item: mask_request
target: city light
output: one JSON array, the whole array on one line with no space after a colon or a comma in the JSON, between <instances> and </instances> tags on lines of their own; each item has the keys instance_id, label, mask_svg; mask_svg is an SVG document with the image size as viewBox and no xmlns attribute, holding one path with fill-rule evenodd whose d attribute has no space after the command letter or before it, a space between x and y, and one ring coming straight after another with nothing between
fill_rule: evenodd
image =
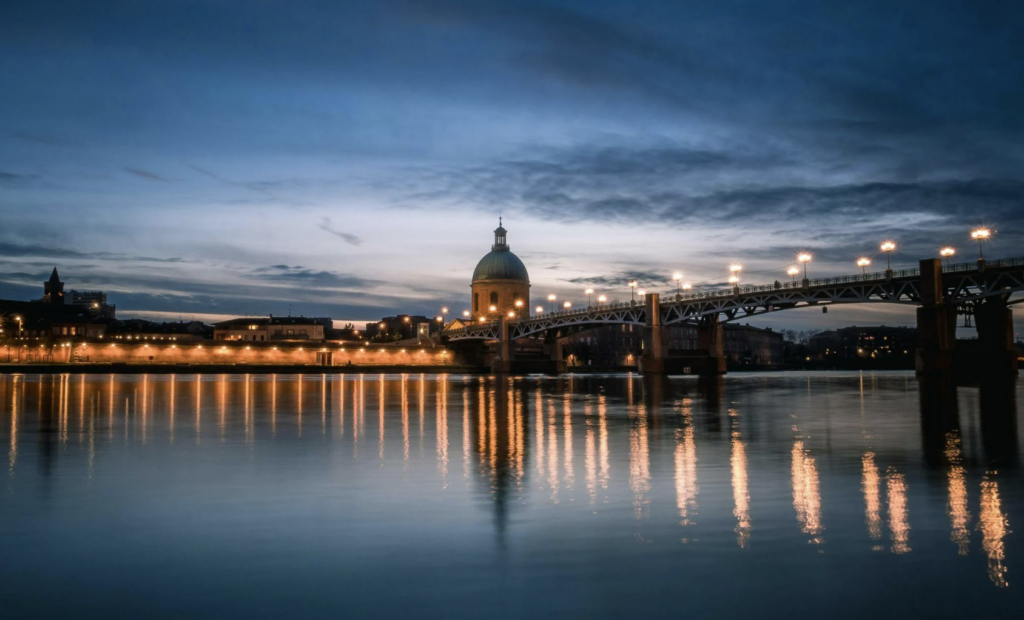
<instances>
[{"instance_id":1,"label":"city light","mask_svg":"<svg viewBox=\"0 0 1024 620\"><path fill-rule=\"evenodd\" d=\"M480 323L484 323L486 320L486 318L482 316L478 318Z\"/></svg>"},{"instance_id":2,"label":"city light","mask_svg":"<svg viewBox=\"0 0 1024 620\"><path fill-rule=\"evenodd\" d=\"M598 298L598 304L603 304L607 302L607 297L604 295L600 295Z\"/></svg>"},{"instance_id":3,"label":"city light","mask_svg":"<svg viewBox=\"0 0 1024 620\"><path fill-rule=\"evenodd\" d=\"M738 276L733 275L728 278L729 283L734 285L738 284L739 280Z\"/></svg>"},{"instance_id":4,"label":"city light","mask_svg":"<svg viewBox=\"0 0 1024 620\"><path fill-rule=\"evenodd\" d=\"M550 312L554 313L554 302L555 302L557 298L555 294L549 294L547 297L548 302L549 300Z\"/></svg>"},{"instance_id":5,"label":"city light","mask_svg":"<svg viewBox=\"0 0 1024 620\"><path fill-rule=\"evenodd\" d=\"M631 280L627 283L630 289L631 295L631 303L635 302L634 295L634 291L638 285L638 284L637 280Z\"/></svg>"},{"instance_id":6,"label":"city light","mask_svg":"<svg viewBox=\"0 0 1024 620\"><path fill-rule=\"evenodd\" d=\"M471 316L471 312L468 310L464 310L462 313L463 317L465 317L467 318Z\"/></svg>"},{"instance_id":7,"label":"city light","mask_svg":"<svg viewBox=\"0 0 1024 620\"><path fill-rule=\"evenodd\" d=\"M673 273L673 279L677 285L677 294L681 294L681 281L684 275L680 272Z\"/></svg>"},{"instance_id":8,"label":"city light","mask_svg":"<svg viewBox=\"0 0 1024 620\"><path fill-rule=\"evenodd\" d=\"M515 318L515 316L516 316L514 311L509 311L506 315L510 318Z\"/></svg>"},{"instance_id":9,"label":"city light","mask_svg":"<svg viewBox=\"0 0 1024 620\"><path fill-rule=\"evenodd\" d=\"M947 268L949 267L950 257L955 256L956 252L955 248L948 246L940 249L939 255L946 259Z\"/></svg>"},{"instance_id":10,"label":"city light","mask_svg":"<svg viewBox=\"0 0 1024 620\"><path fill-rule=\"evenodd\" d=\"M982 244L991 237L991 231L987 228L978 228L971 231L971 239L978 241L979 247L979 260L984 260Z\"/></svg>"},{"instance_id":11,"label":"city light","mask_svg":"<svg viewBox=\"0 0 1024 620\"><path fill-rule=\"evenodd\" d=\"M807 280L807 263L812 260L812 254L806 252L798 254L797 258L798 262L802 263L804 268L804 279Z\"/></svg>"},{"instance_id":12,"label":"city light","mask_svg":"<svg viewBox=\"0 0 1024 620\"><path fill-rule=\"evenodd\" d=\"M538 306L535 307L535 313L538 314L543 314L544 310L543 307L538 305Z\"/></svg>"},{"instance_id":13,"label":"city light","mask_svg":"<svg viewBox=\"0 0 1024 620\"><path fill-rule=\"evenodd\" d=\"M588 298L588 310L591 306L591 301L594 290L593 288L588 288L584 291Z\"/></svg>"},{"instance_id":14,"label":"city light","mask_svg":"<svg viewBox=\"0 0 1024 620\"><path fill-rule=\"evenodd\" d=\"M692 288L692 284L688 282L686 282L682 284L682 290L687 291L688 291Z\"/></svg>"},{"instance_id":15,"label":"city light","mask_svg":"<svg viewBox=\"0 0 1024 620\"><path fill-rule=\"evenodd\" d=\"M492 305L488 307L490 312L495 312L497 311L497 307L495 305Z\"/></svg>"},{"instance_id":16,"label":"city light","mask_svg":"<svg viewBox=\"0 0 1024 620\"><path fill-rule=\"evenodd\" d=\"M448 314L449 310L449 308L445 306L442 306L441 309L441 313L444 314Z\"/></svg>"},{"instance_id":17,"label":"city light","mask_svg":"<svg viewBox=\"0 0 1024 620\"><path fill-rule=\"evenodd\" d=\"M887 271L891 271L891 254L897 247L895 243L891 241L884 241L880 246L881 251L885 252L887 256Z\"/></svg>"},{"instance_id":18,"label":"city light","mask_svg":"<svg viewBox=\"0 0 1024 620\"><path fill-rule=\"evenodd\" d=\"M563 307L567 310L571 308L572 306L572 302L570 301L566 301L563 303Z\"/></svg>"},{"instance_id":19,"label":"city light","mask_svg":"<svg viewBox=\"0 0 1024 620\"><path fill-rule=\"evenodd\" d=\"M742 265L738 264L731 264L729 270L730 268L730 272L734 273L738 273L739 272L743 269Z\"/></svg>"},{"instance_id":20,"label":"city light","mask_svg":"<svg viewBox=\"0 0 1024 620\"><path fill-rule=\"evenodd\" d=\"M794 284L795 282L796 276L798 275L800 271L798 267L793 266L788 268L786 274L792 277Z\"/></svg>"}]
</instances>

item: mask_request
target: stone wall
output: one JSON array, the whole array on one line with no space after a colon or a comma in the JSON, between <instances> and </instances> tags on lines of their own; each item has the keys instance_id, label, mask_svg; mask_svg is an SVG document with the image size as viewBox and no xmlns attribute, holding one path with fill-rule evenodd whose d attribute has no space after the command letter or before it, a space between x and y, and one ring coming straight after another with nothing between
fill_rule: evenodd
<instances>
[{"instance_id":1,"label":"stone wall","mask_svg":"<svg viewBox=\"0 0 1024 620\"><path fill-rule=\"evenodd\" d=\"M204 341L200 343L176 344L159 344L92 342L76 342L40 345L10 345L11 361L60 363L65 362L153 364L231 364L318 365L324 362L338 366L351 364L361 366L432 366L457 364L456 355L445 347L424 347L346 346L337 344L305 345L269 345Z\"/></svg>"}]
</instances>

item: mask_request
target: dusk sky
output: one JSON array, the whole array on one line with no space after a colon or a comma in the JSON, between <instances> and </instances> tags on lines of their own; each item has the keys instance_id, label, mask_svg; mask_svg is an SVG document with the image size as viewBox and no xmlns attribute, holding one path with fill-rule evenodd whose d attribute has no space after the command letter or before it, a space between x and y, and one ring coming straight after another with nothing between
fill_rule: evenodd
<instances>
[{"instance_id":1,"label":"dusk sky","mask_svg":"<svg viewBox=\"0 0 1024 620\"><path fill-rule=\"evenodd\" d=\"M894 267L914 266L949 243L967 260L977 258L968 231L981 223L998 231L984 252L992 257L1024 256L1024 2L1009 1L863 1L554 2L175 0L74 1L4 0L0 13L0 298L36 299L55 264L70 289L107 291L120 316L160 317L293 313L364 322L398 312L434 315L443 304L457 312L468 306L470 274L490 246L500 213L509 232L509 245L528 267L535 299L551 293L585 302L584 287L628 300L627 279L637 278L650 290L670 290L675 270L697 285L722 286L731 261L744 264L744 283L782 281L798 250L813 251L810 277L856 273L855 258L867 255L884 270L879 241L895 239ZM880 323L913 325L913 308L855 306L831 311L781 313L758 324L792 327Z\"/></svg>"}]
</instances>

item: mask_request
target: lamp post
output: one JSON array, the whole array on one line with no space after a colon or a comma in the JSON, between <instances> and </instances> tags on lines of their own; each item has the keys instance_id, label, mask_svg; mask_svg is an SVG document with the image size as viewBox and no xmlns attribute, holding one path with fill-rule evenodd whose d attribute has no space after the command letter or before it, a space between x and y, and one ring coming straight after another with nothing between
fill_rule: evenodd
<instances>
[{"instance_id":1,"label":"lamp post","mask_svg":"<svg viewBox=\"0 0 1024 620\"><path fill-rule=\"evenodd\" d=\"M677 299L681 297L681 283L683 276L682 272L677 272L673 274L673 279L677 285Z\"/></svg>"},{"instance_id":2,"label":"lamp post","mask_svg":"<svg viewBox=\"0 0 1024 620\"><path fill-rule=\"evenodd\" d=\"M804 252L797 255L797 261L803 264L804 276L804 280L807 281L808 280L807 273L807 265L812 259L812 254Z\"/></svg>"},{"instance_id":3,"label":"lamp post","mask_svg":"<svg viewBox=\"0 0 1024 620\"><path fill-rule=\"evenodd\" d=\"M465 310L461 313L464 318L468 318L471 316L471 312L469 310Z\"/></svg>"},{"instance_id":4,"label":"lamp post","mask_svg":"<svg viewBox=\"0 0 1024 620\"><path fill-rule=\"evenodd\" d=\"M637 280L629 280L628 284L631 294L631 304L635 303L634 293L634 289L638 286Z\"/></svg>"},{"instance_id":5,"label":"lamp post","mask_svg":"<svg viewBox=\"0 0 1024 620\"><path fill-rule=\"evenodd\" d=\"M870 265L872 261L866 257L860 257L856 262L857 266L862 267L862 276L866 276L866 267Z\"/></svg>"},{"instance_id":6,"label":"lamp post","mask_svg":"<svg viewBox=\"0 0 1024 620\"><path fill-rule=\"evenodd\" d=\"M641 298L640 302L644 304L646 295L646 290L642 288L638 290L638 294Z\"/></svg>"},{"instance_id":7,"label":"lamp post","mask_svg":"<svg viewBox=\"0 0 1024 620\"><path fill-rule=\"evenodd\" d=\"M608 298L604 295L600 295L598 298L598 307L606 303L607 299Z\"/></svg>"},{"instance_id":8,"label":"lamp post","mask_svg":"<svg viewBox=\"0 0 1024 620\"><path fill-rule=\"evenodd\" d=\"M520 299L516 299L514 302L514 307L516 308L516 312L517 314L521 314L522 309L524 306L524 302Z\"/></svg>"},{"instance_id":9,"label":"lamp post","mask_svg":"<svg viewBox=\"0 0 1024 620\"><path fill-rule=\"evenodd\" d=\"M570 310L572 306L572 302L570 301L564 301L563 306L564 310L566 311Z\"/></svg>"},{"instance_id":10,"label":"lamp post","mask_svg":"<svg viewBox=\"0 0 1024 620\"><path fill-rule=\"evenodd\" d=\"M592 308L591 307L592 296L594 292L593 288L588 288L584 291L588 298L588 309Z\"/></svg>"},{"instance_id":11,"label":"lamp post","mask_svg":"<svg viewBox=\"0 0 1024 620\"><path fill-rule=\"evenodd\" d=\"M991 233L990 229L984 228L979 228L971 231L971 239L978 241L979 249L979 260L982 261L984 260L982 244L991 237Z\"/></svg>"},{"instance_id":12,"label":"lamp post","mask_svg":"<svg viewBox=\"0 0 1024 620\"><path fill-rule=\"evenodd\" d=\"M690 283L686 282L687 283L683 283L681 287L683 291L688 291L692 289L692 285Z\"/></svg>"},{"instance_id":13,"label":"lamp post","mask_svg":"<svg viewBox=\"0 0 1024 620\"><path fill-rule=\"evenodd\" d=\"M730 272L731 274L728 280L730 284L732 284L736 293L738 293L738 284L740 279L739 275L742 269L742 265L738 264L732 264L730 267Z\"/></svg>"},{"instance_id":14,"label":"lamp post","mask_svg":"<svg viewBox=\"0 0 1024 620\"><path fill-rule=\"evenodd\" d=\"M799 268L794 266L790 266L787 270L786 274L792 277L792 282L795 283L796 281L796 277L800 272Z\"/></svg>"},{"instance_id":15,"label":"lamp post","mask_svg":"<svg viewBox=\"0 0 1024 620\"><path fill-rule=\"evenodd\" d=\"M544 308L541 306L539 305L535 307L535 313L539 315L543 314Z\"/></svg>"},{"instance_id":16,"label":"lamp post","mask_svg":"<svg viewBox=\"0 0 1024 620\"><path fill-rule=\"evenodd\" d=\"M557 298L555 294L549 294L547 297L548 302L549 300L550 312L554 313L554 302L555 302Z\"/></svg>"},{"instance_id":17,"label":"lamp post","mask_svg":"<svg viewBox=\"0 0 1024 620\"><path fill-rule=\"evenodd\" d=\"M940 256L946 259L946 265L949 269L950 261L950 257L955 256L956 252L955 248L948 246L940 249Z\"/></svg>"},{"instance_id":18,"label":"lamp post","mask_svg":"<svg viewBox=\"0 0 1024 620\"><path fill-rule=\"evenodd\" d=\"M891 241L884 241L880 246L881 251L885 252L887 256L887 271L891 271L891 254L897 247L895 243Z\"/></svg>"}]
</instances>

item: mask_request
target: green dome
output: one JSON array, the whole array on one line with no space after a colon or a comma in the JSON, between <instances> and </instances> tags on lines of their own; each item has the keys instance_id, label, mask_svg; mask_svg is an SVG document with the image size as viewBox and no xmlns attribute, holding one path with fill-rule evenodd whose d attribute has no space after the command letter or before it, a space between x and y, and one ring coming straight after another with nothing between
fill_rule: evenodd
<instances>
[{"instance_id":1,"label":"green dome","mask_svg":"<svg viewBox=\"0 0 1024 620\"><path fill-rule=\"evenodd\" d=\"M472 281L475 282L487 280L514 280L529 284L529 278L527 270L523 262L513 253L509 249L491 251L480 260L474 271Z\"/></svg>"},{"instance_id":2,"label":"green dome","mask_svg":"<svg viewBox=\"0 0 1024 620\"><path fill-rule=\"evenodd\" d=\"M529 284L529 278L527 270L522 261L514 254L510 250L506 240L507 231L499 223L499 227L494 231L495 237L495 242L492 246L492 251L483 257L475 268L472 281L474 282L492 280L513 280Z\"/></svg>"}]
</instances>

